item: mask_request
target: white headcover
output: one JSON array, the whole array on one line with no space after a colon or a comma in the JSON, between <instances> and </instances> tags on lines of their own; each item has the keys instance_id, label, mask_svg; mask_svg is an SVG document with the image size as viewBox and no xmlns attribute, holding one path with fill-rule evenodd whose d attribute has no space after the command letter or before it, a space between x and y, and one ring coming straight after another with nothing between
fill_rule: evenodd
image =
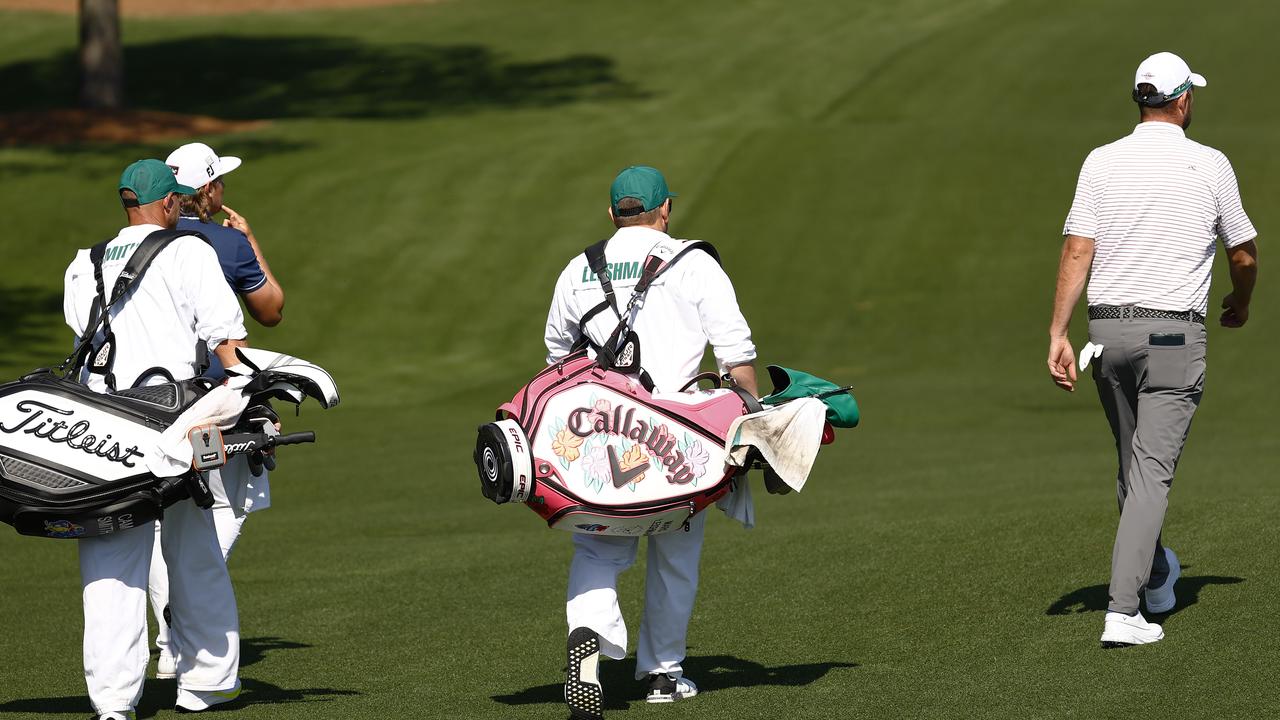
<instances>
[{"instance_id":1,"label":"white headcover","mask_svg":"<svg viewBox=\"0 0 1280 720\"><path fill-rule=\"evenodd\" d=\"M313 397L326 409L336 406L340 401L337 387L331 375L319 366L292 356L261 349L245 347L236 347L235 351L238 358L255 371L255 375L269 372L280 377L282 383L271 386L293 391L288 393L301 401L300 392ZM288 387L295 382L300 383L299 387Z\"/></svg>"}]
</instances>

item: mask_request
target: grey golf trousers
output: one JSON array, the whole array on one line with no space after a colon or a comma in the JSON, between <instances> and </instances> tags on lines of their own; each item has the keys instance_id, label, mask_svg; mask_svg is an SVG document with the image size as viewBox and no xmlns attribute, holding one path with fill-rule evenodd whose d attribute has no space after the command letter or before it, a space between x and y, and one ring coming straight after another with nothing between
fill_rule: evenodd
<instances>
[{"instance_id":1,"label":"grey golf trousers","mask_svg":"<svg viewBox=\"0 0 1280 720\"><path fill-rule=\"evenodd\" d=\"M1206 331L1203 325L1186 321L1121 318L1089 321L1090 342L1105 346L1101 357L1094 360L1093 377L1116 443L1118 459L1117 490L1120 518L1114 545L1108 610L1131 614L1139 609L1139 594L1154 574L1162 577L1167 571L1160 535L1175 470L1195 412L1202 397L1206 364Z\"/></svg>"}]
</instances>

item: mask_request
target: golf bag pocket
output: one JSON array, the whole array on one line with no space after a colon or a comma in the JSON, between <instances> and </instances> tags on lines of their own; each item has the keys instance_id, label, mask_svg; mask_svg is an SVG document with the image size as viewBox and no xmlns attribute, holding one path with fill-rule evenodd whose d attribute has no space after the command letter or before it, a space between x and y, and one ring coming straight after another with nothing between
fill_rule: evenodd
<instances>
[{"instance_id":1,"label":"golf bag pocket","mask_svg":"<svg viewBox=\"0 0 1280 720\"><path fill-rule=\"evenodd\" d=\"M1149 336L1146 367L1146 390L1165 390L1185 388L1188 384L1189 353L1183 333L1154 333Z\"/></svg>"}]
</instances>

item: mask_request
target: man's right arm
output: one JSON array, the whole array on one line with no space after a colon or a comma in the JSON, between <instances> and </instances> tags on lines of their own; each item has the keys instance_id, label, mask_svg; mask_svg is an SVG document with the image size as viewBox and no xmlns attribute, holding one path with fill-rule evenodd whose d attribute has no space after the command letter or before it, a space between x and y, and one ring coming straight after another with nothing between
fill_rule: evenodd
<instances>
[{"instance_id":1,"label":"man's right arm","mask_svg":"<svg viewBox=\"0 0 1280 720\"><path fill-rule=\"evenodd\" d=\"M1222 153L1215 153L1217 176L1216 200L1218 208L1217 230L1228 256L1230 275L1234 289L1221 301L1224 311L1220 317L1220 324L1225 327L1234 328L1242 327L1249 318L1249 307L1257 275L1257 232L1244 210L1239 192L1238 182L1229 160Z\"/></svg>"},{"instance_id":2,"label":"man's right arm","mask_svg":"<svg viewBox=\"0 0 1280 720\"><path fill-rule=\"evenodd\" d=\"M178 270L186 280L184 286L195 315L197 338L204 340L227 368L240 363L234 356L234 347L245 345L246 332L240 307L231 288L227 285L216 254L210 246L197 239L180 238Z\"/></svg>"},{"instance_id":3,"label":"man's right arm","mask_svg":"<svg viewBox=\"0 0 1280 720\"><path fill-rule=\"evenodd\" d=\"M692 293L691 301L696 305L703 331L712 348L722 372L727 372L739 386L759 398L759 393L754 364L756 349L751 337L751 332L738 304L732 282L718 263L706 253L693 253L686 261L690 279L680 285Z\"/></svg>"},{"instance_id":4,"label":"man's right arm","mask_svg":"<svg viewBox=\"0 0 1280 720\"><path fill-rule=\"evenodd\" d=\"M1249 307L1257 276L1257 247L1254 239L1246 242L1227 249L1229 259L1230 273L1233 289L1222 301L1223 312L1220 318L1220 324L1227 328L1241 328L1249 319Z\"/></svg>"}]
</instances>

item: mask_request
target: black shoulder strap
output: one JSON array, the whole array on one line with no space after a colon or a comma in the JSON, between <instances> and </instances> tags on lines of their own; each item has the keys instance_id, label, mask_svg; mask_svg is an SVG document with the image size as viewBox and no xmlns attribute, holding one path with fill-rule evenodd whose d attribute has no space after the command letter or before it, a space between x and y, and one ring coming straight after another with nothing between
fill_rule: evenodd
<instances>
[{"instance_id":1,"label":"black shoulder strap","mask_svg":"<svg viewBox=\"0 0 1280 720\"><path fill-rule=\"evenodd\" d=\"M695 250L703 250L719 263L721 259L712 244L702 241L695 241L688 244L675 253L669 260L664 260L658 255L650 254L645 260L641 276L633 290L628 306L619 316L619 323L606 341L598 350L598 363L603 367L617 367L620 358L630 355L638 362L639 348L638 337L630 331L631 311L656 279L683 257Z\"/></svg>"},{"instance_id":2,"label":"black shoulder strap","mask_svg":"<svg viewBox=\"0 0 1280 720\"><path fill-rule=\"evenodd\" d=\"M617 304L615 292L609 274L605 254L608 238L591 245L584 250L590 268L597 278L605 295L605 299L584 313L578 322L579 338L572 349L575 351L589 346L595 349L595 345L590 339L587 329L587 324L597 315L607 309L612 309L616 317L621 317Z\"/></svg>"},{"instance_id":3,"label":"black shoulder strap","mask_svg":"<svg viewBox=\"0 0 1280 720\"><path fill-rule=\"evenodd\" d=\"M131 289L135 287L156 256L175 239L187 236L196 236L208 243L207 238L195 231L161 229L148 234L133 252L117 279L109 296L105 292L103 277L103 264L108 241L95 245L90 251L90 259L93 264L97 292L86 329L75 349L63 364L62 369L67 372L78 371L92 355L89 370L103 375L110 390L115 390L115 380L112 370L114 364L115 348L114 338L110 328L111 309L125 299ZM104 338L103 346L93 350L92 341L100 326L103 330Z\"/></svg>"},{"instance_id":4,"label":"black shoulder strap","mask_svg":"<svg viewBox=\"0 0 1280 720\"><path fill-rule=\"evenodd\" d=\"M618 310L615 294L608 271L605 253L605 249L608 241L606 238L586 248L584 252L588 260L590 268L598 279L604 292L607 304L618 314Z\"/></svg>"}]
</instances>

